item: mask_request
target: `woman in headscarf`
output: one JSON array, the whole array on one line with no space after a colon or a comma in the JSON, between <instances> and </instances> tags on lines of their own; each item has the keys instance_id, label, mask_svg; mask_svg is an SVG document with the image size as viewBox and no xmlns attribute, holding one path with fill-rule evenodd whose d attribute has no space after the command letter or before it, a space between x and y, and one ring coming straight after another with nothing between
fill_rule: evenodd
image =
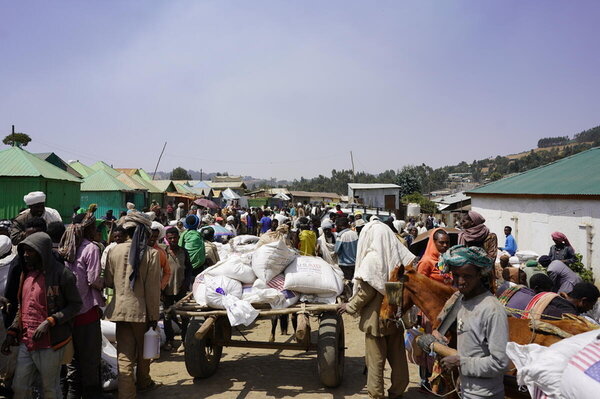
<instances>
[{"instance_id":1,"label":"woman in headscarf","mask_svg":"<svg viewBox=\"0 0 600 399\"><path fill-rule=\"evenodd\" d=\"M462 230L459 234L458 239L459 244L469 247L476 246L484 249L490 258L495 261L497 256L498 246L496 234L490 232L485 224L485 218L477 212L473 211L469 211L463 218L461 224Z\"/></svg>"},{"instance_id":2,"label":"woman in headscarf","mask_svg":"<svg viewBox=\"0 0 600 399\"><path fill-rule=\"evenodd\" d=\"M566 235L560 232L555 232L550 235L555 244L551 246L548 257L549 256L552 261L557 260L561 261L568 266L576 261L575 252L574 248L571 245Z\"/></svg>"},{"instance_id":3,"label":"woman in headscarf","mask_svg":"<svg viewBox=\"0 0 600 399\"><path fill-rule=\"evenodd\" d=\"M428 243L424 253L417 266L417 272L422 274L432 279L448 285L452 285L452 279L451 274L442 272L438 266L441 255L447 251L450 246L450 238L446 231L440 228L438 228L430 231ZM414 359L419 366L419 372L421 379L421 386L427 390L429 387L429 378L432 374L434 363L434 358L425 354ZM429 334L433 331L431 321L426 318L424 314L420 312L421 321L420 323L424 328L426 333Z\"/></svg>"}]
</instances>

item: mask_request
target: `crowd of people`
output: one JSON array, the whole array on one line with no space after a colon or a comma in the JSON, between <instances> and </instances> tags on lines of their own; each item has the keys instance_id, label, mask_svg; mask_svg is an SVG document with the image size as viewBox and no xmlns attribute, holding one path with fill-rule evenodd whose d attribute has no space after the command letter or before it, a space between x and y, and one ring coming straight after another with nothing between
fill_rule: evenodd
<instances>
[{"instance_id":1,"label":"crowd of people","mask_svg":"<svg viewBox=\"0 0 600 399\"><path fill-rule=\"evenodd\" d=\"M505 244L499 248L497 236L486 227L484 217L473 210L463 216L455 246L442 220L427 216L423 221L415 219L382 218L330 207L300 203L280 208L243 208L232 206L216 209L169 203L164 208L154 202L148 209L137 210L131 202L118 217L110 210L97 219L95 205L76 210L66 227L57 211L45 206L45 193L35 192L23 197L27 207L11 220L0 221L0 270L6 270L0 282L4 324L8 332L0 350L12 360L4 373L4 390L18 398L30 398L33 386L38 388L45 398L101 398L107 395L101 390L100 365L102 334L100 321L104 318L115 323L119 372L118 397L130 398L161 385L150 378L150 360L143 358L144 333L163 317L166 342L162 349L169 351L176 347L173 321L180 325L183 348L188 320L175 314L170 307L186 295L196 275L220 261L215 242L225 243L239 235L277 235L302 255L322 257L327 262L339 265L353 293L347 303L340 304L337 311L359 316L359 327L365 334L368 395L372 398L385 398L383 374L386 359L392 368L389 398L401 397L409 382L402 327L379 318L389 274L397 266L414 266L418 272L444 285L454 285L462 295L457 317L458 355L446 357L439 362L443 369L460 373L463 397L503 397L503 374L508 362L505 351L509 328L503 305L528 304L543 292L551 295L535 308L544 317L559 317L565 313L582 314L593 308L600 294L594 285L584 281L568 267L577 258L565 234L555 233L549 253L516 268L511 262L518 250L510 225L504 228ZM434 366L429 358L419 362L423 388L428 389ZM413 254L409 249L420 235L429 237L422 253ZM418 323L429 333L443 340L422 313Z\"/></svg>"}]
</instances>

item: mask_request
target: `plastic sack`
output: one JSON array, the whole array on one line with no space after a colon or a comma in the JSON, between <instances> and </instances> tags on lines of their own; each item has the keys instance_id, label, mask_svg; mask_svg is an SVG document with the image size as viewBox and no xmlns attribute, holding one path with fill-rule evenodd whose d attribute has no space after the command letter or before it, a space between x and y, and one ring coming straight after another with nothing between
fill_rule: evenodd
<instances>
[{"instance_id":1,"label":"plastic sack","mask_svg":"<svg viewBox=\"0 0 600 399\"><path fill-rule=\"evenodd\" d=\"M316 294L320 296L337 296L341 294L343 290L343 272L337 267L328 263L319 257L299 256L285 269L285 283L284 288L306 294Z\"/></svg>"},{"instance_id":2,"label":"plastic sack","mask_svg":"<svg viewBox=\"0 0 600 399\"><path fill-rule=\"evenodd\" d=\"M540 390L549 397L562 398L561 389L562 375L570 359L586 345L595 340L600 331L594 330L564 339L548 347L543 347L537 344L519 345L511 341L507 345L507 355L517 368L517 383L528 387L530 394L534 397L536 391Z\"/></svg>"},{"instance_id":3,"label":"plastic sack","mask_svg":"<svg viewBox=\"0 0 600 399\"><path fill-rule=\"evenodd\" d=\"M235 237L234 237L232 241L234 245L254 244L258 242L259 241L259 237L251 235L240 235Z\"/></svg>"},{"instance_id":4,"label":"plastic sack","mask_svg":"<svg viewBox=\"0 0 600 399\"><path fill-rule=\"evenodd\" d=\"M232 255L227 259L223 260L208 268L203 273L204 275L213 277L218 276L225 276L239 281L245 284L251 284L256 280L256 276L250 266L246 264L240 256L236 255Z\"/></svg>"},{"instance_id":5,"label":"plastic sack","mask_svg":"<svg viewBox=\"0 0 600 399\"><path fill-rule=\"evenodd\" d=\"M205 278L204 274L199 274L195 279L193 285L192 291L194 299L198 305L203 307L207 306L206 295L206 291Z\"/></svg>"},{"instance_id":6,"label":"plastic sack","mask_svg":"<svg viewBox=\"0 0 600 399\"><path fill-rule=\"evenodd\" d=\"M242 297L242 285L239 281L223 276L205 276L206 296L206 303L209 307L217 309L225 309L225 305L223 302L223 298L227 295L229 295L239 299Z\"/></svg>"},{"instance_id":7,"label":"plastic sack","mask_svg":"<svg viewBox=\"0 0 600 399\"><path fill-rule=\"evenodd\" d=\"M563 397L567 399L594 399L599 396L600 388L600 334L596 339L584 347L572 357L570 359L562 375L561 390Z\"/></svg>"},{"instance_id":8,"label":"plastic sack","mask_svg":"<svg viewBox=\"0 0 600 399\"><path fill-rule=\"evenodd\" d=\"M515 255L521 263L525 263L530 260L536 260L539 258L539 254L534 251L528 250L520 250L515 253Z\"/></svg>"},{"instance_id":9,"label":"plastic sack","mask_svg":"<svg viewBox=\"0 0 600 399\"><path fill-rule=\"evenodd\" d=\"M299 294L283 288L284 282L284 276L280 274L267 283L264 282L258 279L251 285L244 285L242 299L254 304L270 304L272 308L277 309L286 308L293 305L299 301Z\"/></svg>"},{"instance_id":10,"label":"plastic sack","mask_svg":"<svg viewBox=\"0 0 600 399\"><path fill-rule=\"evenodd\" d=\"M284 288L285 284L285 278L283 274L279 274L265 284L269 287L277 290L280 294L278 302L271 303L272 308L279 309L290 307L298 302L300 298L300 294L296 292ZM262 283L258 279L255 285Z\"/></svg>"},{"instance_id":11,"label":"plastic sack","mask_svg":"<svg viewBox=\"0 0 600 399\"><path fill-rule=\"evenodd\" d=\"M227 312L228 319L231 326L236 326L242 324L247 327L254 322L259 313L259 311L253 308L249 302L242 300L231 295L222 295L221 304L222 302Z\"/></svg>"},{"instance_id":12,"label":"plastic sack","mask_svg":"<svg viewBox=\"0 0 600 399\"><path fill-rule=\"evenodd\" d=\"M252 260L252 268L257 278L263 281L269 281L274 277L284 271L284 270L296 257L295 253L288 248L283 240L278 240L278 241L263 245L255 251Z\"/></svg>"}]
</instances>

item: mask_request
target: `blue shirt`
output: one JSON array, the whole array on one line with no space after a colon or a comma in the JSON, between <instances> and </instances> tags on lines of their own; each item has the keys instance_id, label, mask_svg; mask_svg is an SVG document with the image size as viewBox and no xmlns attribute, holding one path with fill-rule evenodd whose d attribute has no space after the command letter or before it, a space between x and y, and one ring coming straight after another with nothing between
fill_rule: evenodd
<instances>
[{"instance_id":1,"label":"blue shirt","mask_svg":"<svg viewBox=\"0 0 600 399\"><path fill-rule=\"evenodd\" d=\"M338 234L335 245L335 252L338 256L338 262L340 266L355 266L356 260L357 250L358 236L356 232L350 229L345 229Z\"/></svg>"},{"instance_id":2,"label":"blue shirt","mask_svg":"<svg viewBox=\"0 0 600 399\"><path fill-rule=\"evenodd\" d=\"M264 233L270 230L271 228L272 221L269 217L265 216L263 216L260 221L261 227L261 233Z\"/></svg>"},{"instance_id":3,"label":"blue shirt","mask_svg":"<svg viewBox=\"0 0 600 399\"><path fill-rule=\"evenodd\" d=\"M499 248L506 251L512 256L514 256L517 250L517 245L515 240L511 233L506 238L505 244L504 248Z\"/></svg>"}]
</instances>

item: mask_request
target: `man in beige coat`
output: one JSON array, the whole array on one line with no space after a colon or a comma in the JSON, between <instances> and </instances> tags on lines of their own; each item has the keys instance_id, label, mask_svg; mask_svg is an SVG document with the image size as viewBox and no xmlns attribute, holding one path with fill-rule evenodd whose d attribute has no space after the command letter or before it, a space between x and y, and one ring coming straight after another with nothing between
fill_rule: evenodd
<instances>
[{"instance_id":1,"label":"man in beige coat","mask_svg":"<svg viewBox=\"0 0 600 399\"><path fill-rule=\"evenodd\" d=\"M366 365L368 370L367 383L368 397L377 399L386 398L394 399L402 396L409 382L408 368L404 346L403 330L390 321L385 322L379 318L379 311L384 297L385 285L389 278L389 274L396 266L412 264L415 258L406 247L402 245L390 228L378 220L366 224L359 237L354 280L354 294L347 304L340 304L337 310L341 313L346 312L360 317L359 327L365 334ZM383 376L386 358L391 367L391 385L388 391L389 396L385 396Z\"/></svg>"},{"instance_id":2,"label":"man in beige coat","mask_svg":"<svg viewBox=\"0 0 600 399\"><path fill-rule=\"evenodd\" d=\"M146 216L138 212L132 212L118 221L126 231L129 237L127 241L114 247L109 253L105 273L105 282L107 287L114 288L114 296L106 311L107 318L116 323L116 333L119 371L118 384L119 398L136 398L136 381L138 393L159 386L150 378L150 360L143 359L143 349L144 333L151 327L156 328L159 314L161 269L158 252L147 245L151 223ZM136 377L134 380L134 368L137 364Z\"/></svg>"}]
</instances>

